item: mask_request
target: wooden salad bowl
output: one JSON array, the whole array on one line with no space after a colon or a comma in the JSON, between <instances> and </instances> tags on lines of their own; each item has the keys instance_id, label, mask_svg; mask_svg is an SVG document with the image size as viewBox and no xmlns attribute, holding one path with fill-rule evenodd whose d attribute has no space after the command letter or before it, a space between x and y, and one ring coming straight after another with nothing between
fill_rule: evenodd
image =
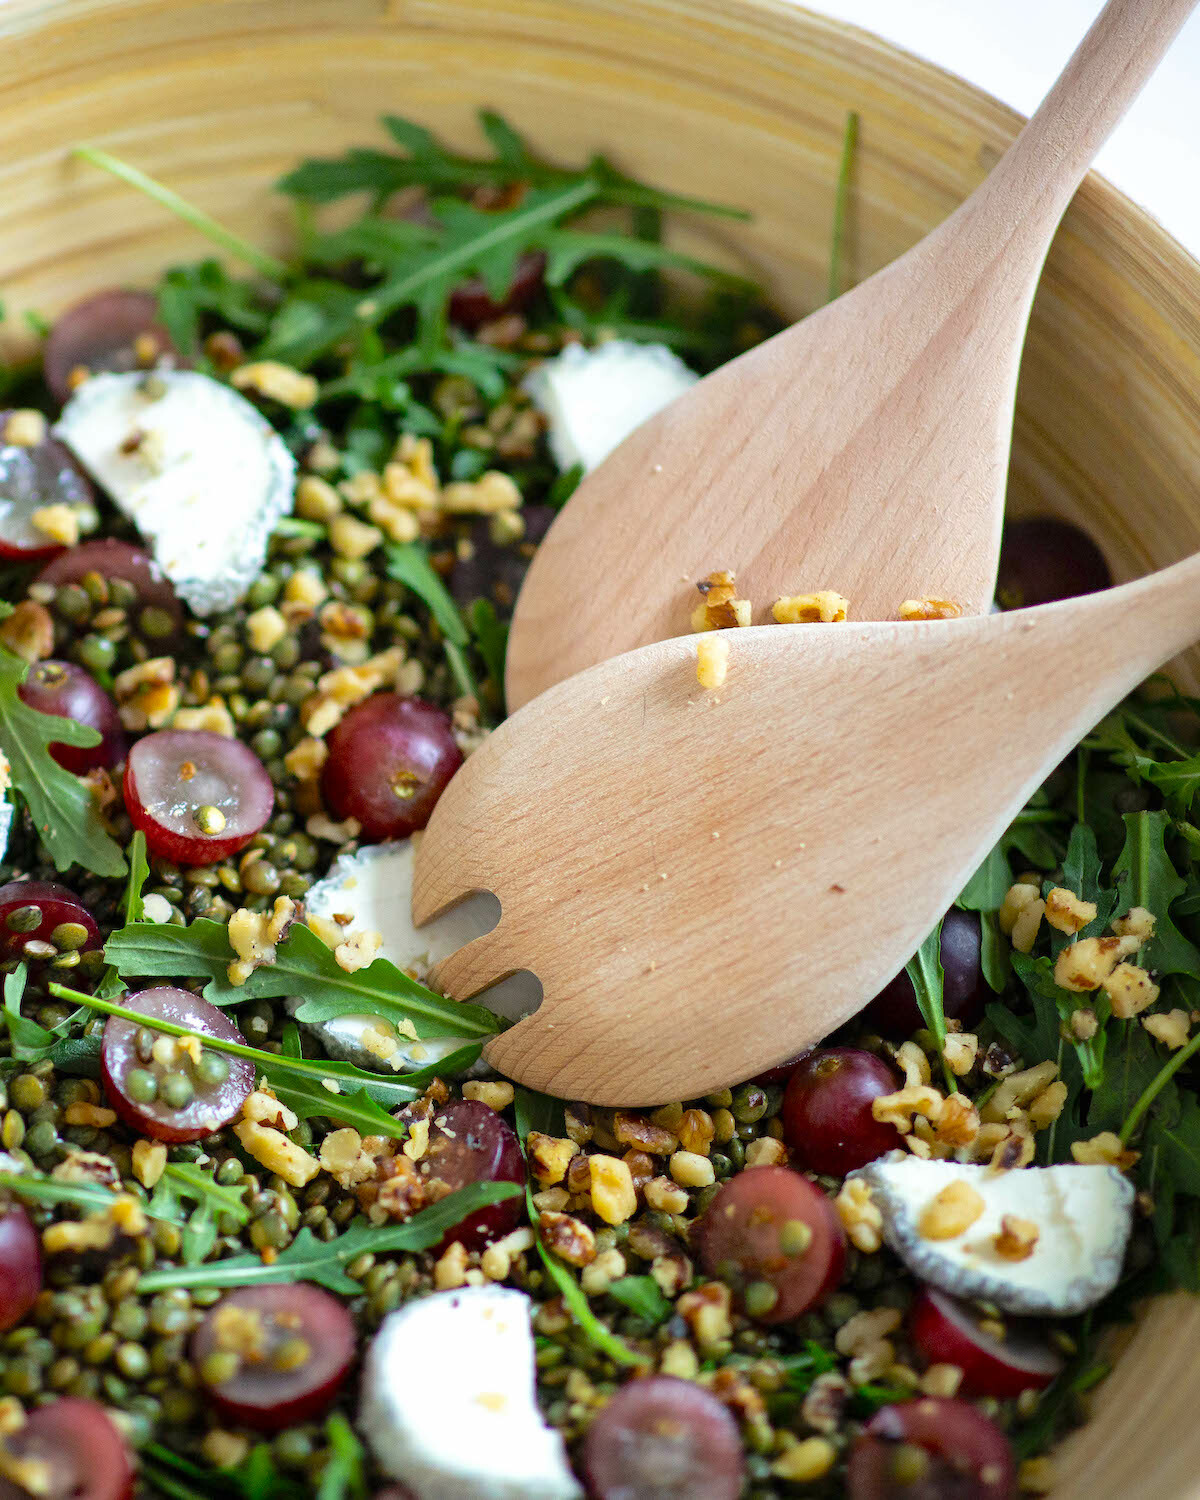
<instances>
[{"instance_id":1,"label":"wooden salad bowl","mask_svg":"<svg viewBox=\"0 0 1200 1500\"><path fill-rule=\"evenodd\" d=\"M890 260L935 226L977 184L1018 130L1017 115L965 83L866 34L772 0L7 0L0 22L0 290L8 311L7 352L24 342L22 309L51 314L91 289L150 282L166 263L209 253L197 234L137 193L67 154L78 143L100 144L156 176L242 233L276 250L287 245L288 211L269 185L299 159L378 140L375 118L388 110L417 118L463 148L476 144L475 108L497 107L548 154L575 163L600 146L631 172L664 187L746 206L754 220L676 226L679 242L759 276L793 316L821 302L826 279L833 189L847 109L862 115L849 236L852 275L859 278ZM1102 545L1120 579L1163 566L1200 547L1200 267L1154 223L1100 178L1085 183L1057 239L1033 313L1017 411L1009 506L1014 513L1051 512L1081 523ZM1092 1421L1060 1448L1057 1500L1200 1497L1200 1301L1175 1295L1143 1310L1112 1375L1095 1394ZM1200 678L1193 659L1178 668L1191 686Z\"/></svg>"}]
</instances>

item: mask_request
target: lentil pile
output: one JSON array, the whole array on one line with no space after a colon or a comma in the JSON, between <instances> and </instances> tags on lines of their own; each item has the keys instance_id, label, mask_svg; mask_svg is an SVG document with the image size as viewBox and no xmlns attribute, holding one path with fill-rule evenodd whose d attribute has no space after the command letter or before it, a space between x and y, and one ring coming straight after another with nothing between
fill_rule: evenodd
<instances>
[{"instance_id":1,"label":"lentil pile","mask_svg":"<svg viewBox=\"0 0 1200 1500\"><path fill-rule=\"evenodd\" d=\"M349 230L305 234L297 261L240 282L212 262L172 269L152 295L106 293L63 315L36 370L8 372L0 493L39 466L24 532L1 517L0 725L14 812L0 889L0 1191L0 1491L17 1494L150 1495L284 1500L412 1494L357 1427L361 1356L388 1315L426 1296L503 1283L531 1298L538 1402L593 1496L981 1498L1050 1491L1055 1435L1082 1419L1109 1365L1101 1329L1146 1292L1195 1283L1200 1188L1185 1166L1200 1120L1194 1096L1200 835L1190 818L1200 721L1195 703L1163 688L1119 709L1037 794L911 964L841 1033L758 1079L652 1110L601 1110L532 1096L474 1062L495 1018L438 998L380 957L383 935L306 911L306 896L339 859L421 829L447 780L503 714L503 625L537 543L579 476L556 457L525 377L570 345L666 340L702 372L776 327L759 294L721 272L680 292L660 237L662 211L693 210L599 165L570 174L526 155L467 163L396 121L399 150L304 164L282 186L308 207L366 187L374 204ZM151 404L181 363L255 403L295 459L294 510L271 529L262 568L233 607L185 608L135 528L48 436L47 420L103 371L133 370ZM1090 1166L1135 1204L1106 1284L1087 1305L1025 1286L1018 1312L911 1262L985 1224L994 1182ZM1076 533L1059 586L1040 522L1009 527L999 596L1011 608L1105 583L1103 559ZM362 1040L374 1073L334 1055L306 982L350 973L387 991L380 1029ZM910 1239L877 1171L906 1162L964 1170L917 1207ZM1049 1253L1050 1223L1009 1210L991 1239L1001 1271ZM54 1469L55 1411L88 1433L91 1414L96 1402L121 1440L94 1429L90 1475ZM734 579L715 573L702 591L696 630L740 628ZM797 629L837 628L848 603L830 590L791 601ZM473 231L514 225L504 270L461 249ZM628 230L589 233L569 227L592 200L632 212ZM439 291L422 304L393 292L406 265ZM94 734L57 741L33 711L90 726ZM191 794L159 789L168 745ZM429 1053L468 1026L463 1053Z\"/></svg>"}]
</instances>

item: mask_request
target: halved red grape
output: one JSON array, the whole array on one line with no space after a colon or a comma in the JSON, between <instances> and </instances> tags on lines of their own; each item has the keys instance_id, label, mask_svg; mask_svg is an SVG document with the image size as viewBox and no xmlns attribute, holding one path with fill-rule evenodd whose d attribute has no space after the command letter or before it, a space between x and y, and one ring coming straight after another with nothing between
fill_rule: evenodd
<instances>
[{"instance_id":1,"label":"halved red grape","mask_svg":"<svg viewBox=\"0 0 1200 1500\"><path fill-rule=\"evenodd\" d=\"M999 564L996 599L1004 609L1023 608L1095 592L1111 586L1112 576L1101 550L1087 534L1070 523L1049 518L1012 521L1004 527Z\"/></svg>"},{"instance_id":2,"label":"halved red grape","mask_svg":"<svg viewBox=\"0 0 1200 1500\"><path fill-rule=\"evenodd\" d=\"M33 1305L42 1288L43 1276L40 1237L25 1209L18 1204L0 1202L0 1332L10 1329L20 1322Z\"/></svg>"},{"instance_id":3,"label":"halved red grape","mask_svg":"<svg viewBox=\"0 0 1200 1500\"><path fill-rule=\"evenodd\" d=\"M191 1357L211 1403L228 1419L263 1431L275 1431L313 1419L333 1403L356 1357L357 1331L346 1306L328 1293L308 1284L276 1285L242 1288L229 1293L207 1313L192 1338Z\"/></svg>"},{"instance_id":4,"label":"halved red grape","mask_svg":"<svg viewBox=\"0 0 1200 1500\"><path fill-rule=\"evenodd\" d=\"M419 1173L429 1181L438 1180L453 1191L475 1182L525 1182L524 1162L516 1132L500 1115L480 1100L452 1100L434 1113L430 1123L428 1147L418 1162ZM523 1210L523 1199L514 1197L475 1211L446 1232L441 1249L458 1240L469 1250L479 1248L510 1232L519 1223Z\"/></svg>"},{"instance_id":5,"label":"halved red grape","mask_svg":"<svg viewBox=\"0 0 1200 1500\"><path fill-rule=\"evenodd\" d=\"M471 332L503 315L522 312L531 305L543 285L546 257L543 252L524 252L519 258L508 290L499 302L492 298L482 277L474 276L460 283L452 292L449 305L449 320Z\"/></svg>"},{"instance_id":6,"label":"halved red grape","mask_svg":"<svg viewBox=\"0 0 1200 1500\"><path fill-rule=\"evenodd\" d=\"M454 738L450 718L442 710L418 698L387 692L377 693L349 710L327 737L328 756L323 770L321 789L326 804L337 819L356 818L366 839L373 841L405 837L426 826L437 800L464 758Z\"/></svg>"},{"instance_id":7,"label":"halved red grape","mask_svg":"<svg viewBox=\"0 0 1200 1500\"><path fill-rule=\"evenodd\" d=\"M729 1284L745 1310L760 1321L774 1323L791 1320L818 1304L837 1287L845 1265L845 1237L832 1201L808 1178L790 1168L769 1166L746 1169L723 1184L691 1231L706 1272Z\"/></svg>"},{"instance_id":8,"label":"halved red grape","mask_svg":"<svg viewBox=\"0 0 1200 1500\"><path fill-rule=\"evenodd\" d=\"M801 1163L814 1172L841 1177L902 1144L894 1126L876 1121L872 1112L873 1100L896 1091L901 1085L891 1068L874 1054L855 1048L814 1049L794 1069L783 1099L782 1116L787 1144Z\"/></svg>"},{"instance_id":9,"label":"halved red grape","mask_svg":"<svg viewBox=\"0 0 1200 1500\"><path fill-rule=\"evenodd\" d=\"M955 1365L964 1372L960 1392L968 1396L990 1396L1000 1399L1015 1397L1027 1388L1045 1388L1061 1371L1065 1362L1037 1331L1036 1325L1007 1321L1002 1338L980 1325L996 1322L968 1304L927 1286L910 1311L909 1330L912 1341L928 1362Z\"/></svg>"},{"instance_id":10,"label":"halved red grape","mask_svg":"<svg viewBox=\"0 0 1200 1500\"><path fill-rule=\"evenodd\" d=\"M214 1133L235 1118L254 1086L255 1068L249 1060L202 1048L195 1057L172 1037L118 1017L110 1017L104 1028L101 1055L101 1077L112 1108L135 1132L171 1144L192 1142ZM223 1012L186 990L161 985L124 998L125 1008L227 1041L245 1044L245 1037Z\"/></svg>"},{"instance_id":11,"label":"halved red grape","mask_svg":"<svg viewBox=\"0 0 1200 1500\"><path fill-rule=\"evenodd\" d=\"M100 929L91 914L67 887L55 882L15 880L0 886L0 953L9 958L22 954L29 940L49 942L56 929L66 924L82 927L87 934L84 941L76 945L81 951L101 947Z\"/></svg>"},{"instance_id":12,"label":"halved red grape","mask_svg":"<svg viewBox=\"0 0 1200 1500\"><path fill-rule=\"evenodd\" d=\"M1017 1491L1015 1462L1010 1444L1002 1430L967 1401L942 1398L923 1398L885 1407L875 1415L850 1450L846 1480L847 1500L1012 1500Z\"/></svg>"},{"instance_id":13,"label":"halved red grape","mask_svg":"<svg viewBox=\"0 0 1200 1500\"><path fill-rule=\"evenodd\" d=\"M981 954L981 927L978 913L952 907L943 918L940 941L940 952L943 971L943 1006L946 1017L960 1021L964 1029L972 1029L981 1018L991 992L983 974ZM866 1018L882 1035L896 1039L906 1039L925 1025L917 1004L911 980L905 970L901 970L868 1005L864 1013Z\"/></svg>"},{"instance_id":14,"label":"halved red grape","mask_svg":"<svg viewBox=\"0 0 1200 1500\"><path fill-rule=\"evenodd\" d=\"M274 810L274 787L263 764L250 748L237 739L204 730L164 730L146 735L129 751L124 780L124 805L134 825L144 831L151 853L182 865L203 866L219 862L243 847L266 823Z\"/></svg>"},{"instance_id":15,"label":"halved red grape","mask_svg":"<svg viewBox=\"0 0 1200 1500\"><path fill-rule=\"evenodd\" d=\"M87 748L54 741L48 747L53 758L68 771L81 775L96 767L112 768L124 757L126 746L124 731L115 705L110 697L83 668L71 662L49 660L35 663L17 690L23 702L42 713L64 717L93 728L102 736L99 743Z\"/></svg>"},{"instance_id":16,"label":"halved red grape","mask_svg":"<svg viewBox=\"0 0 1200 1500\"><path fill-rule=\"evenodd\" d=\"M106 580L118 579L127 582L138 591L138 604L126 612L141 632L165 644L182 629L184 621L183 608L172 586L149 554L143 549L113 538L102 538L83 543L62 553L41 570L36 581L59 587L81 581L88 573L95 573ZM143 611L149 609L162 617L161 624L169 623L171 628L156 635L141 630L140 622Z\"/></svg>"},{"instance_id":17,"label":"halved red grape","mask_svg":"<svg viewBox=\"0 0 1200 1500\"><path fill-rule=\"evenodd\" d=\"M28 1500L32 1492L44 1500L128 1500L134 1489L134 1465L128 1446L104 1408L89 1399L63 1398L29 1412L23 1425L4 1439L10 1459L37 1466L38 1487L19 1484L10 1478L0 1479L0 1500Z\"/></svg>"},{"instance_id":18,"label":"halved red grape","mask_svg":"<svg viewBox=\"0 0 1200 1500\"><path fill-rule=\"evenodd\" d=\"M4 429L11 412L0 410L0 556L29 563L49 559L62 552L62 546L33 524L32 515L40 508L56 504L83 505L93 502L94 490L65 447L49 436L34 446L17 445L3 440Z\"/></svg>"},{"instance_id":19,"label":"halved red grape","mask_svg":"<svg viewBox=\"0 0 1200 1500\"><path fill-rule=\"evenodd\" d=\"M735 1500L741 1493L744 1475L743 1447L737 1422L716 1396L698 1384L671 1376L656 1375L630 1382L617 1391L592 1422L584 1441L582 1462L590 1493L597 1500Z\"/></svg>"},{"instance_id":20,"label":"halved red grape","mask_svg":"<svg viewBox=\"0 0 1200 1500\"><path fill-rule=\"evenodd\" d=\"M60 402L66 402L73 388L72 373L81 369L93 374L103 371L127 372L152 366L163 354L178 357L169 336L159 322L157 298L148 292L110 289L93 295L73 305L58 317L47 338L44 351L44 372L47 385Z\"/></svg>"}]
</instances>

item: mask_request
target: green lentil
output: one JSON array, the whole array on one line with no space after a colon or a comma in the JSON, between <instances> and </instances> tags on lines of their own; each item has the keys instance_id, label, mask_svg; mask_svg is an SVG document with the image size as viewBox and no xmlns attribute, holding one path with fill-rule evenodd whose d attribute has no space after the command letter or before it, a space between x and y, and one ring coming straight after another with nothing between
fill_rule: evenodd
<instances>
[{"instance_id":1,"label":"green lentil","mask_svg":"<svg viewBox=\"0 0 1200 1500\"><path fill-rule=\"evenodd\" d=\"M9 1087L9 1097L14 1106L26 1112L31 1112L45 1102L48 1097L48 1090L43 1079L29 1073L23 1073L14 1078Z\"/></svg>"},{"instance_id":2,"label":"green lentil","mask_svg":"<svg viewBox=\"0 0 1200 1500\"><path fill-rule=\"evenodd\" d=\"M114 641L104 636L96 634L88 634L75 647L75 653L81 665L94 674L107 673L115 663L117 656L117 647Z\"/></svg>"},{"instance_id":3,"label":"green lentil","mask_svg":"<svg viewBox=\"0 0 1200 1500\"><path fill-rule=\"evenodd\" d=\"M194 1068L197 1083L206 1088L217 1086L225 1082L229 1078L230 1068L228 1060L219 1053L203 1050Z\"/></svg>"},{"instance_id":4,"label":"green lentil","mask_svg":"<svg viewBox=\"0 0 1200 1500\"><path fill-rule=\"evenodd\" d=\"M231 1350L214 1350L204 1357L199 1367L199 1376L204 1384L213 1387L222 1385L236 1376L241 1368L241 1361L237 1353Z\"/></svg>"},{"instance_id":5,"label":"green lentil","mask_svg":"<svg viewBox=\"0 0 1200 1500\"><path fill-rule=\"evenodd\" d=\"M61 951L71 951L79 949L89 940L89 931L82 923L66 922L56 926L51 933L51 942Z\"/></svg>"},{"instance_id":6,"label":"green lentil","mask_svg":"<svg viewBox=\"0 0 1200 1500\"><path fill-rule=\"evenodd\" d=\"M140 1104L148 1104L154 1102L159 1092L158 1077L148 1069L136 1068L128 1072L125 1079L125 1090L133 1101Z\"/></svg>"}]
</instances>

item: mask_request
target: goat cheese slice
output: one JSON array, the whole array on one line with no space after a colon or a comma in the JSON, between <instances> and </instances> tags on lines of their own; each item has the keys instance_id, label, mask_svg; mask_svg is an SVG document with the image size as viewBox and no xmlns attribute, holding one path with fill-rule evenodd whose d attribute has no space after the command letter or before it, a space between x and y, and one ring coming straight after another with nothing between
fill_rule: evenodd
<instances>
[{"instance_id":1,"label":"goat cheese slice","mask_svg":"<svg viewBox=\"0 0 1200 1500\"><path fill-rule=\"evenodd\" d=\"M881 1214L885 1241L918 1278L958 1297L991 1302L1006 1312L1019 1315L1066 1315L1080 1312L1105 1298L1118 1281L1132 1224L1134 1185L1115 1167L1071 1164L997 1171L990 1167L892 1154L850 1174L865 1181ZM938 1195L953 1183L965 1183L983 1199L983 1211L964 1232L950 1239L934 1239L921 1232L922 1217ZM1008 1216L1032 1222L1038 1233L1031 1253L1020 1261L1004 1258L995 1243Z\"/></svg>"},{"instance_id":2,"label":"goat cheese slice","mask_svg":"<svg viewBox=\"0 0 1200 1500\"><path fill-rule=\"evenodd\" d=\"M414 839L375 844L338 858L325 878L308 891L304 902L309 913L335 922L348 934L362 930L378 932L383 939L378 955L423 981L433 964L494 927L499 915L498 902L488 894L469 899L419 930L412 924L411 903L415 850ZM417 1039L398 1036L390 1023L370 1014L346 1014L321 1023L306 1023L332 1056L365 1068L401 1070L429 1066L469 1043L471 1037ZM540 987L530 975L515 975L481 996L481 1002L513 1019L535 1008L540 998Z\"/></svg>"},{"instance_id":3,"label":"goat cheese slice","mask_svg":"<svg viewBox=\"0 0 1200 1500\"><path fill-rule=\"evenodd\" d=\"M89 378L69 400L54 431L148 541L163 572L196 615L204 615L236 605L264 567L270 532L292 508L296 463L282 439L249 401L226 385L197 372L161 370L150 373L102 373Z\"/></svg>"},{"instance_id":4,"label":"goat cheese slice","mask_svg":"<svg viewBox=\"0 0 1200 1500\"><path fill-rule=\"evenodd\" d=\"M387 1316L372 1342L365 1361L359 1424L384 1472L407 1485L419 1500L578 1500L584 1493L569 1468L561 1435L545 1424L536 1402L530 1299L521 1291L490 1285L438 1293L417 1299Z\"/></svg>"},{"instance_id":5,"label":"goat cheese slice","mask_svg":"<svg viewBox=\"0 0 1200 1500\"><path fill-rule=\"evenodd\" d=\"M587 349L578 344L570 345L561 354L537 367L524 382L534 404L549 421L548 441L555 460L563 471L581 464L586 472L596 467L629 434L697 382L699 377L666 345L615 340Z\"/></svg>"}]
</instances>

